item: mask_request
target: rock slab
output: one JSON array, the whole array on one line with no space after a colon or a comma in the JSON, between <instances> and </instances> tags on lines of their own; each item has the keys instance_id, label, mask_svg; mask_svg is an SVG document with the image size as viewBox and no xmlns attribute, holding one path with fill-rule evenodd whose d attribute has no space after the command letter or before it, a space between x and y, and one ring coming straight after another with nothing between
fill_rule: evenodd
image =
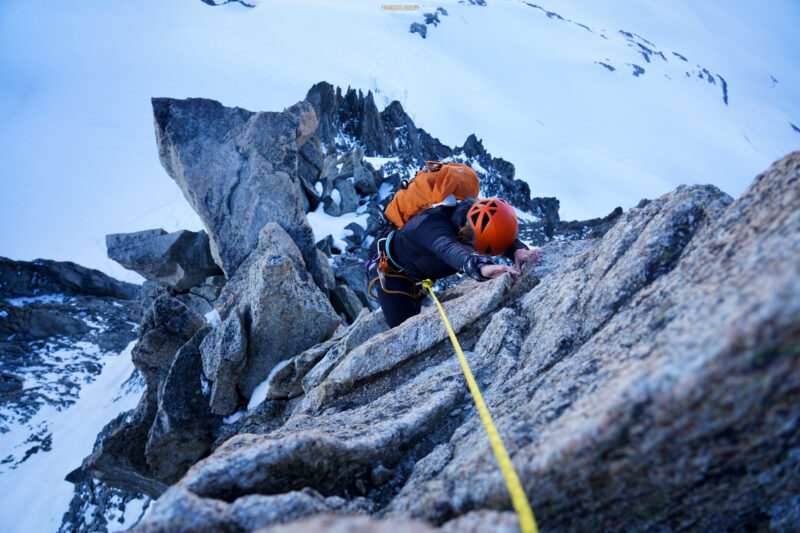
<instances>
[{"instance_id":1,"label":"rock slab","mask_svg":"<svg viewBox=\"0 0 800 533\"><path fill-rule=\"evenodd\" d=\"M298 150L316 132L317 118L310 103L302 101L281 112L252 112L239 108L228 108L213 100L194 98L186 99L154 98L152 101L159 154L163 166L178 185L203 222L209 234L212 255L229 279L257 244L259 231L270 221L278 223L294 240L318 286L325 287L314 246L314 237L305 215L298 173Z\"/></svg>"},{"instance_id":2,"label":"rock slab","mask_svg":"<svg viewBox=\"0 0 800 533\"><path fill-rule=\"evenodd\" d=\"M131 233L106 235L107 256L130 270L137 272L148 280L162 283L177 291L183 292L202 283L205 279L222 273L221 269L215 264L210 252L209 238L205 231L195 232L184 230L168 233L162 229L154 229Z\"/></svg>"}]
</instances>

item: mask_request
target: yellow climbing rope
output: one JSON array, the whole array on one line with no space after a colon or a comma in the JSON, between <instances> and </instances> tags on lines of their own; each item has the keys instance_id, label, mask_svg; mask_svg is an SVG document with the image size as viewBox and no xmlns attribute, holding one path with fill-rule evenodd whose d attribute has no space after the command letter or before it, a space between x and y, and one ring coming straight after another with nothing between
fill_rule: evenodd
<instances>
[{"instance_id":1,"label":"yellow climbing rope","mask_svg":"<svg viewBox=\"0 0 800 533\"><path fill-rule=\"evenodd\" d=\"M538 533L538 528L528 500L491 416L454 332L438 299L432 289L433 282L428 279L423 281L423 286L428 289L440 313L456 352L471 393L489 438L493 450L505 479L512 502L518 516L520 527L522 533Z\"/></svg>"}]
</instances>

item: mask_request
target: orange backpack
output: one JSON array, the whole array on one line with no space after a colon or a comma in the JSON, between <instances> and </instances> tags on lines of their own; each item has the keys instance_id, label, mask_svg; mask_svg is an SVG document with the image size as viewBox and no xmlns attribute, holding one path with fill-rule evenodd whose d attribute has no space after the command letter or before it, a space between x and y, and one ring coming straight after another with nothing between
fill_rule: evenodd
<instances>
[{"instance_id":1,"label":"orange backpack","mask_svg":"<svg viewBox=\"0 0 800 533\"><path fill-rule=\"evenodd\" d=\"M384 211L387 219L399 229L403 227L412 217L435 204L440 203L453 194L457 200L462 200L467 197L479 195L479 182L476 172L467 165L459 163L444 163L432 161L426 161L426 168L417 173L415 178L404 188L398 190Z\"/></svg>"}]
</instances>

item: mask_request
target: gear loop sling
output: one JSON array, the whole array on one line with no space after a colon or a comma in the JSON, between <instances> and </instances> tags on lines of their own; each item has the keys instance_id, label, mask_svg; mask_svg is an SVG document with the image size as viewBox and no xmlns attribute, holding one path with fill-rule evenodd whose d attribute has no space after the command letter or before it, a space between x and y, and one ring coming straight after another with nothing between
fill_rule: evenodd
<instances>
[{"instance_id":1,"label":"gear loop sling","mask_svg":"<svg viewBox=\"0 0 800 533\"><path fill-rule=\"evenodd\" d=\"M423 280L423 285L431 295L438 309L456 352L470 391L477 408L503 475L514 507L517 514L522 533L538 533L538 528L528 500L491 416L454 332L448 320L441 304L432 289L433 282L429 279Z\"/></svg>"},{"instance_id":2,"label":"gear loop sling","mask_svg":"<svg viewBox=\"0 0 800 533\"><path fill-rule=\"evenodd\" d=\"M424 298L429 292L423 288L417 290L418 284L408 276L402 274L403 268L394 261L389 251L389 245L393 232L386 237L379 239L377 246L378 256L370 260L366 266L367 270L377 261L377 276L371 280L368 286L368 293L373 299L379 300L378 296L373 293L372 289L376 281L380 282L381 290L387 294L400 294L416 300ZM407 280L414 288L414 293L398 290L392 290L387 288L385 282L386 278L397 278Z\"/></svg>"}]
</instances>

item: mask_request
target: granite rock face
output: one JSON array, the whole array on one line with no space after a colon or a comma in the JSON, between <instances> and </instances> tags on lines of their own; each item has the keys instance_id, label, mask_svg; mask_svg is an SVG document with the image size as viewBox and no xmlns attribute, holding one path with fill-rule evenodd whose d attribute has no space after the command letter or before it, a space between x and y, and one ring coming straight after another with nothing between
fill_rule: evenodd
<instances>
[{"instance_id":1,"label":"granite rock face","mask_svg":"<svg viewBox=\"0 0 800 533\"><path fill-rule=\"evenodd\" d=\"M181 100L155 97L152 101L160 159L164 168L180 187L208 230L212 255L229 279L256 245L259 232L267 222L276 222L287 231L300 249L307 266L319 286L324 287L314 244L314 236L305 217L298 174L298 151L315 132L318 122L312 106L303 100L282 112L252 112L239 108L228 108L216 101L196 98Z\"/></svg>"},{"instance_id":2,"label":"granite rock face","mask_svg":"<svg viewBox=\"0 0 800 533\"><path fill-rule=\"evenodd\" d=\"M768 170L736 201L712 186L686 186L620 214L602 238L545 244L542 265L528 270L515 286L507 277L483 283L465 281L440 296L541 525L545 530L764 530L792 523L800 487L800 363L800 160L794 152ZM380 327L380 311L363 311L353 324L283 363L269 380L266 399L221 429L211 451L165 492L137 531L281 530L340 531L426 530L507 532L516 530L508 494L436 309L428 307L393 330ZM321 513L373 515L369 517L307 517ZM304 522L278 523L305 516Z\"/></svg>"},{"instance_id":3,"label":"granite rock face","mask_svg":"<svg viewBox=\"0 0 800 533\"><path fill-rule=\"evenodd\" d=\"M168 399L184 398L194 390L191 380L184 379L185 367L192 368L191 356L197 358L196 349L186 344L206 325L205 320L174 298L164 295L156 299L144 314L140 328L138 341L132 352L133 362L145 378L146 389L134 411L121 423L111 422L113 426L97 444L92 454L83 461L82 470L111 485L128 491L144 493L152 497L160 495L189 465L180 465L188 457L195 459L197 443L190 443L188 452L179 446L175 454L174 440L186 427L178 427L177 422L185 416L169 410L181 408L170 400L165 405L161 398L166 394ZM208 427L207 422L198 417L191 420L192 429L189 433L199 432ZM178 430L174 436L167 437L164 429L171 425ZM173 392L176 387L186 390ZM184 356L175 358L180 352ZM171 448L165 452L162 447Z\"/></svg>"},{"instance_id":4,"label":"granite rock face","mask_svg":"<svg viewBox=\"0 0 800 533\"><path fill-rule=\"evenodd\" d=\"M130 270L137 272L148 280L158 282L178 291L185 291L203 282L206 278L223 273L211 256L208 236L205 231L195 232L184 230L168 233L162 229L154 229L124 234L111 234L106 236L108 257Z\"/></svg>"},{"instance_id":5,"label":"granite rock face","mask_svg":"<svg viewBox=\"0 0 800 533\"><path fill-rule=\"evenodd\" d=\"M161 387L154 421L150 429L145 449L145 455L155 477L168 480L181 475L195 462L206 455L213 441L213 434L221 422L221 418L213 415L208 400L203 393L202 378L202 363L200 351L200 344L211 329L206 326L199 330L177 352Z\"/></svg>"},{"instance_id":6,"label":"granite rock face","mask_svg":"<svg viewBox=\"0 0 800 533\"><path fill-rule=\"evenodd\" d=\"M341 322L328 300L310 278L300 251L286 232L277 223L269 223L261 230L257 247L224 288L218 304L223 320L202 344L201 349L206 377L212 382L211 403L213 412L221 414L230 414L236 409L239 393L249 399L256 386L267 378L272 369L282 361L329 337Z\"/></svg>"}]
</instances>

